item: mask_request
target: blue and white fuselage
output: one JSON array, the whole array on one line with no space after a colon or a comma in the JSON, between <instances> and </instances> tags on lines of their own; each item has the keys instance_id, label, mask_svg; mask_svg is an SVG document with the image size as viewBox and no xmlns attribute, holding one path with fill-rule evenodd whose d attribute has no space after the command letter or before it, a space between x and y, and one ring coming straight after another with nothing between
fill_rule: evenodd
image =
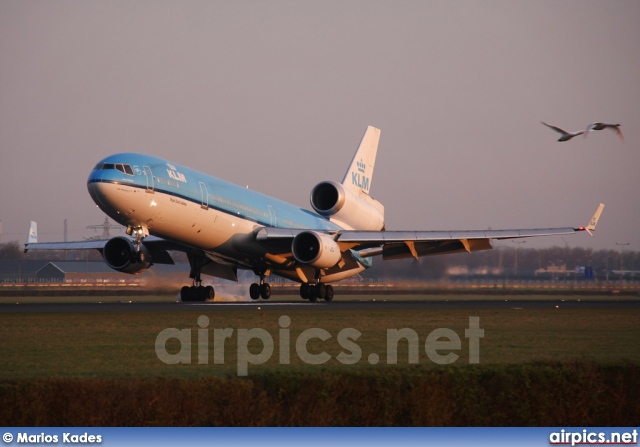
<instances>
[{"instance_id":1,"label":"blue and white fuselage","mask_svg":"<svg viewBox=\"0 0 640 447\"><path fill-rule=\"evenodd\" d=\"M274 198L153 156L131 153L124 153L110 156L99 162L90 174L87 182L90 195L98 206L113 219L123 225L143 228L145 233L190 244L204 250L212 250L228 242L229 238L238 234L249 234L259 227L268 227L336 231L342 229L327 218Z\"/></svg>"},{"instance_id":2,"label":"blue and white fuselage","mask_svg":"<svg viewBox=\"0 0 640 447\"><path fill-rule=\"evenodd\" d=\"M330 231L343 229L325 217L277 199L153 156L131 153L123 153L109 156L98 163L88 178L88 189L94 201L105 213L123 225L140 225L149 229L149 233L163 237L187 237L196 226L202 227L200 231L211 230L210 240L201 234L191 242L204 249L216 247L227 238L220 234L236 234L239 228L249 228L251 232L256 225L269 227L307 229ZM224 225L229 225L233 230L225 231Z\"/></svg>"}]
</instances>

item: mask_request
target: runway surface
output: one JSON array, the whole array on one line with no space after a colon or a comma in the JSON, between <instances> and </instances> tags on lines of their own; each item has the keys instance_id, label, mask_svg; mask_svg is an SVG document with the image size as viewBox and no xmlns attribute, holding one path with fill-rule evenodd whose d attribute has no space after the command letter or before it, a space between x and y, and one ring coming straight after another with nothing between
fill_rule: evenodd
<instances>
[{"instance_id":1,"label":"runway surface","mask_svg":"<svg viewBox=\"0 0 640 447\"><path fill-rule=\"evenodd\" d=\"M222 302L200 303L160 302L144 303L140 302L78 303L0 303L0 313L65 313L88 312L147 312L176 311L208 311L223 312L231 310L243 310L250 311L259 308L263 310L307 310L311 312L316 309L341 311L346 310L368 311L375 310L418 310L441 309L570 309L640 309L640 300L479 300L417 301L386 301L378 299L366 301L351 301L347 300L311 303L307 301L268 302L263 300L254 302Z\"/></svg>"}]
</instances>

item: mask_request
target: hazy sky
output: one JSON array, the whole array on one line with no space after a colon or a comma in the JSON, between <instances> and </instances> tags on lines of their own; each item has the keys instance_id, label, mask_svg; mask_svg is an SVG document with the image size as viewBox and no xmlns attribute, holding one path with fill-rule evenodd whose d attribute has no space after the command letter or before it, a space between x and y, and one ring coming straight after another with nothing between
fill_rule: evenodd
<instances>
[{"instance_id":1,"label":"hazy sky","mask_svg":"<svg viewBox=\"0 0 640 447\"><path fill-rule=\"evenodd\" d=\"M558 245L619 249L618 242L640 251L640 4L637 0L435 1L310 1L66 1L0 1L0 219L3 223L2 242L25 239L30 219L38 221L41 241L63 240L63 221L68 218L69 240L97 235L84 227L102 222L104 216L88 196L85 179L98 160L114 152L135 151L163 157L308 208L311 188L322 180L341 180L367 124L382 130L371 194L385 205L387 229L503 229L585 225L600 201L607 204L594 239L585 234L527 242L527 247ZM574 132L594 121L621 122L625 143L608 129L558 144L559 135L542 125L542 120Z\"/></svg>"}]
</instances>

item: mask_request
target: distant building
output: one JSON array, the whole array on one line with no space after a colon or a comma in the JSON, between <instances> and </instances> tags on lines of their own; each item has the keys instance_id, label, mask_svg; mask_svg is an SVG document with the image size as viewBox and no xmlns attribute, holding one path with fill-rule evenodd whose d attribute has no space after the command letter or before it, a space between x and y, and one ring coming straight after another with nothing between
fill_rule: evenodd
<instances>
[{"instance_id":1,"label":"distant building","mask_svg":"<svg viewBox=\"0 0 640 447\"><path fill-rule=\"evenodd\" d=\"M146 282L158 280L167 281L167 280L184 282L185 286L190 281L188 277L189 268L188 264L166 265L154 265L152 270L148 270L138 275L134 275L118 272L110 268L103 261L53 261L31 260L0 260L0 283L31 283L36 282L40 283L73 282L99 282L142 281Z\"/></svg>"}]
</instances>

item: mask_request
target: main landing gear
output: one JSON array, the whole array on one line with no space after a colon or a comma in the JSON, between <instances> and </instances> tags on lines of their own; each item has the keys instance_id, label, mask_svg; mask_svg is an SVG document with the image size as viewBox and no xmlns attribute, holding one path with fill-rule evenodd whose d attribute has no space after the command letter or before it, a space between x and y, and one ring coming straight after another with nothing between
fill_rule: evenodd
<instances>
[{"instance_id":1,"label":"main landing gear","mask_svg":"<svg viewBox=\"0 0 640 447\"><path fill-rule=\"evenodd\" d=\"M334 293L333 286L320 282L321 274L320 269L316 269L315 278L315 283L302 283L300 287L300 295L303 299L307 299L311 302L315 302L319 299L323 299L328 302L333 301Z\"/></svg>"},{"instance_id":2,"label":"main landing gear","mask_svg":"<svg viewBox=\"0 0 640 447\"><path fill-rule=\"evenodd\" d=\"M260 282L251 284L249 291L252 300L257 300L261 297L266 300L270 298L271 294L271 286L265 282L265 273L260 273Z\"/></svg>"},{"instance_id":3,"label":"main landing gear","mask_svg":"<svg viewBox=\"0 0 640 447\"><path fill-rule=\"evenodd\" d=\"M311 302L315 302L319 299L323 299L328 302L332 301L334 296L334 291L332 286L326 284L319 282L315 284L304 283L300 285L300 295L303 299L307 299Z\"/></svg>"},{"instance_id":4,"label":"main landing gear","mask_svg":"<svg viewBox=\"0 0 640 447\"><path fill-rule=\"evenodd\" d=\"M195 285L191 286L192 287L186 286L182 287L180 294L182 302L203 302L209 300L213 300L215 296L215 292L213 286L209 286Z\"/></svg>"},{"instance_id":5,"label":"main landing gear","mask_svg":"<svg viewBox=\"0 0 640 447\"><path fill-rule=\"evenodd\" d=\"M192 265L192 269L190 276L193 280L193 284L191 287L187 286L182 287L180 294L181 300L184 302L203 302L209 300L214 300L215 296L215 292L213 286L202 286L202 282L200 274L200 265L195 262Z\"/></svg>"}]
</instances>

